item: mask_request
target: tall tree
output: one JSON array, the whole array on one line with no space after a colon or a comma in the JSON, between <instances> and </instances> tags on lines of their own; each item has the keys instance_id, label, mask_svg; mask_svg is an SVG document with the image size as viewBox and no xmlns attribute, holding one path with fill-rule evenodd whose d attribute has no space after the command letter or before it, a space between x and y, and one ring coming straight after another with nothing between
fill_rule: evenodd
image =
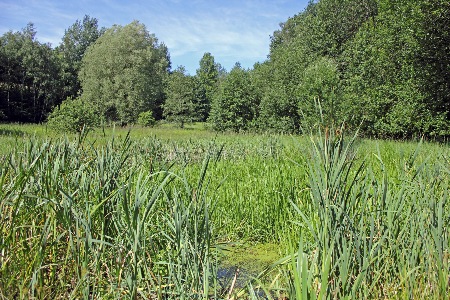
<instances>
[{"instance_id":1,"label":"tall tree","mask_svg":"<svg viewBox=\"0 0 450 300\"><path fill-rule=\"evenodd\" d=\"M163 107L163 112L164 116L168 121L177 123L182 129L186 123L191 122L198 119L198 111L195 102L195 79L187 74L185 69L183 66L179 66L174 72L169 75L166 95L167 95L166 101Z\"/></svg>"},{"instance_id":2,"label":"tall tree","mask_svg":"<svg viewBox=\"0 0 450 300\"><path fill-rule=\"evenodd\" d=\"M196 72L196 78L198 82L197 89L197 93L198 109L201 121L206 121L209 115L212 100L216 92L217 92L219 76L219 66L215 63L214 58L210 53L205 53L199 63L199 68Z\"/></svg>"},{"instance_id":3,"label":"tall tree","mask_svg":"<svg viewBox=\"0 0 450 300\"><path fill-rule=\"evenodd\" d=\"M65 98L70 97L75 97L79 94L81 87L78 77L78 73L80 70L82 58L88 47L93 43L104 33L105 29L98 27L98 20L87 15L85 15L82 21L78 20L66 30L61 43L56 49L61 58L64 72L63 74Z\"/></svg>"},{"instance_id":4,"label":"tall tree","mask_svg":"<svg viewBox=\"0 0 450 300\"><path fill-rule=\"evenodd\" d=\"M5 118L10 121L31 122L43 122L55 104L60 103L62 94L62 87L60 79L61 70L60 63L54 52L48 44L39 43L36 37L36 30L31 22L20 32L8 32L0 38L0 65L1 74L0 77L0 110Z\"/></svg>"},{"instance_id":5,"label":"tall tree","mask_svg":"<svg viewBox=\"0 0 450 300\"><path fill-rule=\"evenodd\" d=\"M272 130L294 132L298 130L300 126L309 127L314 118L320 119L314 108L314 98L321 99L324 109L328 107L327 103L332 103L328 89L339 85L342 69L341 56L347 43L352 40L363 24L375 16L377 12L376 0L322 0L320 1L310 1L305 10L280 25L280 29L275 31L271 39L270 53L267 67L264 68L269 79L262 97L260 108L259 123L261 127ZM331 76L334 83L330 84ZM317 80L312 77L318 76ZM323 94L319 91L323 89Z\"/></svg>"},{"instance_id":6,"label":"tall tree","mask_svg":"<svg viewBox=\"0 0 450 300\"><path fill-rule=\"evenodd\" d=\"M340 82L337 64L331 58L321 57L306 68L302 82L299 88L297 98L299 102L298 105L299 114L301 117L301 125L303 130L307 131L318 124L331 127L338 125L343 119L341 116L341 99Z\"/></svg>"},{"instance_id":7,"label":"tall tree","mask_svg":"<svg viewBox=\"0 0 450 300\"><path fill-rule=\"evenodd\" d=\"M285 22L280 24L280 29L275 31L271 39L271 53L281 46L289 45L299 41L306 51L305 54L312 54L315 56L326 56L337 58L343 50L345 43L353 37L364 23L377 14L377 0L322 0L320 1L310 1L304 12L296 15Z\"/></svg>"},{"instance_id":8,"label":"tall tree","mask_svg":"<svg viewBox=\"0 0 450 300\"><path fill-rule=\"evenodd\" d=\"M237 131L249 129L257 118L258 106L259 105L250 77L249 71L245 70L237 63L224 80L220 86L217 94L213 102L210 117L209 119L212 124L214 129L219 130L228 130Z\"/></svg>"},{"instance_id":9,"label":"tall tree","mask_svg":"<svg viewBox=\"0 0 450 300\"><path fill-rule=\"evenodd\" d=\"M366 21L377 15L377 0L322 0L317 3L315 12L311 21L313 33L309 37L309 41L312 49L322 56L326 56L337 59L344 49L347 42L352 39Z\"/></svg>"},{"instance_id":10,"label":"tall tree","mask_svg":"<svg viewBox=\"0 0 450 300\"><path fill-rule=\"evenodd\" d=\"M0 90L0 103L1 119L11 119L13 120L20 117L20 113L16 111L17 102L21 101L21 94L20 83L22 82L21 78L24 71L19 53L22 47L23 42L22 39L22 35L18 32L14 34L14 33L10 31L3 35L0 39L1 46L0 49L0 83L1 81Z\"/></svg>"},{"instance_id":11,"label":"tall tree","mask_svg":"<svg viewBox=\"0 0 450 300\"><path fill-rule=\"evenodd\" d=\"M428 109L434 113L435 124L426 130L438 135L450 135L450 79L450 39L450 2L446 0L422 0L421 5L422 14L418 25L422 34L419 37L420 51L416 52L417 56L416 65L419 74L420 90L426 95L426 105Z\"/></svg>"},{"instance_id":12,"label":"tall tree","mask_svg":"<svg viewBox=\"0 0 450 300\"><path fill-rule=\"evenodd\" d=\"M421 17L420 1L401 0L394 2L387 0L378 0L378 15L363 26L353 40L346 45L346 49L342 57L344 64L344 75L346 90L345 96L349 113L352 117L354 127L363 124L363 131L373 136L402 138L426 132L436 125L435 113L427 106L425 95L421 90L418 78L419 70L415 64L415 58L421 50L418 38L421 34L418 21Z\"/></svg>"},{"instance_id":13,"label":"tall tree","mask_svg":"<svg viewBox=\"0 0 450 300\"><path fill-rule=\"evenodd\" d=\"M86 52L83 58L80 73L80 79L83 92L81 98L94 104L102 116L111 121L120 121L126 123L135 122L139 113L150 110L155 111L163 96L163 81L167 73L168 63L164 45L159 44L157 38L148 32L145 26L137 21L123 27L116 25L106 31Z\"/></svg>"},{"instance_id":14,"label":"tall tree","mask_svg":"<svg viewBox=\"0 0 450 300\"><path fill-rule=\"evenodd\" d=\"M290 44L277 47L271 54L270 59L264 66L260 66L254 70L255 74L262 72L266 82L258 85L263 90L261 100L258 125L263 129L272 131L289 132L297 132L299 127L299 123L297 91L301 83L304 71L312 57L306 54L303 45L298 41L293 41ZM260 77L258 75L253 78Z\"/></svg>"}]
</instances>

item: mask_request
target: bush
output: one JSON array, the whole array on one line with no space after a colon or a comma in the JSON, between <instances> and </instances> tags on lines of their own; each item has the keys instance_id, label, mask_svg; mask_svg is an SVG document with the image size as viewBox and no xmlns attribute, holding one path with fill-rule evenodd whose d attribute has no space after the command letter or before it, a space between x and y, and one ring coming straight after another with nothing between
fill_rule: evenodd
<instances>
[{"instance_id":1,"label":"bush","mask_svg":"<svg viewBox=\"0 0 450 300\"><path fill-rule=\"evenodd\" d=\"M146 127L151 127L155 125L156 121L153 115L152 111L146 111L141 113L140 113L138 117L138 125L140 125Z\"/></svg>"},{"instance_id":2,"label":"bush","mask_svg":"<svg viewBox=\"0 0 450 300\"><path fill-rule=\"evenodd\" d=\"M85 102L78 98L74 99L68 98L58 107L54 109L48 118L48 126L53 129L60 132L67 132L78 133L83 130L88 130L99 125L99 119L91 105Z\"/></svg>"}]
</instances>

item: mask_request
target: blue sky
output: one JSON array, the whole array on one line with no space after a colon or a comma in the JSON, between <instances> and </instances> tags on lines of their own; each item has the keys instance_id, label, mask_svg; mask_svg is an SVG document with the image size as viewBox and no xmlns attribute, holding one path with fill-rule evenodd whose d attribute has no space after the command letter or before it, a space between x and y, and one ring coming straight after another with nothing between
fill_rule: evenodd
<instances>
[{"instance_id":1,"label":"blue sky","mask_svg":"<svg viewBox=\"0 0 450 300\"><path fill-rule=\"evenodd\" d=\"M209 52L229 71L237 61L245 68L251 68L255 62L263 62L269 52L270 36L287 18L303 11L309 0L226 0L222 1L192 0L188 1L178 0L159 1L155 0L133 0L129 1L109 0L88 1L84 0L0 0L0 36L9 30L18 31L25 27L27 23L32 22L37 30L37 39L41 42L48 42L55 46L59 45L65 30L78 19L82 20L85 14L97 18L100 26L109 27L114 24L125 25L136 19L146 25L149 32L154 33L160 42L164 42L169 48L173 69L180 65L184 65L190 74L195 74L199 61L205 52Z\"/></svg>"}]
</instances>

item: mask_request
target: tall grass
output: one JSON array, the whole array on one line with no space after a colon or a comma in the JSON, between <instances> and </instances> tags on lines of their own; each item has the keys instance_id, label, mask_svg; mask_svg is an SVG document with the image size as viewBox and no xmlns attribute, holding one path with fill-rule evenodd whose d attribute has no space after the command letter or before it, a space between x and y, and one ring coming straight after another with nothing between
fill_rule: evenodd
<instances>
[{"instance_id":1,"label":"tall grass","mask_svg":"<svg viewBox=\"0 0 450 300\"><path fill-rule=\"evenodd\" d=\"M312 152L307 161L310 201L305 203L295 199L291 201L301 220L298 229L301 233L298 251L277 263L273 267L285 264L288 270L282 273L288 283L286 292L291 299L389 299L394 298L447 299L449 292L449 255L450 251L449 236L448 191L448 161L430 165L426 160L417 166L415 161L420 151L421 143L410 156L401 159L397 178L391 178L379 152L372 154L377 158L381 172L375 172L363 162L356 160L358 149L354 148L355 138L348 139L329 131L313 139L311 143Z\"/></svg>"},{"instance_id":2,"label":"tall grass","mask_svg":"<svg viewBox=\"0 0 450 300\"><path fill-rule=\"evenodd\" d=\"M128 131L120 129L92 132L87 136L45 137L44 132L14 126L3 132L0 162L0 298L67 298L220 299L229 297L257 299L265 291L267 298L311 299L424 298L445 299L449 292L449 210L448 193L450 176L449 147L440 145L362 140L329 132L311 138L263 135L217 135L204 131L178 131L172 128ZM215 246L229 242L240 247L236 242L275 243L288 254L245 288L218 285L216 273L221 261Z\"/></svg>"},{"instance_id":3,"label":"tall grass","mask_svg":"<svg viewBox=\"0 0 450 300\"><path fill-rule=\"evenodd\" d=\"M70 142L66 139L55 141L44 141L30 140L22 150L17 149L1 161L1 226L0 289L2 298L81 298L86 299L102 297L121 298L151 298L172 295L177 299L183 292L188 299L193 295L207 295L209 284L209 272L214 268L210 250L212 231L208 217L209 205L205 197L207 187L205 183L207 162L194 190L185 179L181 188L174 184L176 176L167 170L148 170L133 154L133 142L127 137L120 143L113 139L104 147L94 148L82 141Z\"/></svg>"}]
</instances>

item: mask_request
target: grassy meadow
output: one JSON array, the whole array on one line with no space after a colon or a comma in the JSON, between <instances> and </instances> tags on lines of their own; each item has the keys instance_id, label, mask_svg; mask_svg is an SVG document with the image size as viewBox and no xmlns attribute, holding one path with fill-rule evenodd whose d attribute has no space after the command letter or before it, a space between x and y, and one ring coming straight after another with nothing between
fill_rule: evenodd
<instances>
[{"instance_id":1,"label":"grassy meadow","mask_svg":"<svg viewBox=\"0 0 450 300\"><path fill-rule=\"evenodd\" d=\"M425 142L375 141L326 130L311 136L215 133L196 123L182 130L166 125L153 128L101 128L83 135L62 135L38 125L0 125L0 299L116 299L286 299L434 299L446 299L450 291L450 242L449 238L450 206L448 199L450 179L450 149L448 145ZM218 276L226 268L232 272L226 276Z\"/></svg>"}]
</instances>

